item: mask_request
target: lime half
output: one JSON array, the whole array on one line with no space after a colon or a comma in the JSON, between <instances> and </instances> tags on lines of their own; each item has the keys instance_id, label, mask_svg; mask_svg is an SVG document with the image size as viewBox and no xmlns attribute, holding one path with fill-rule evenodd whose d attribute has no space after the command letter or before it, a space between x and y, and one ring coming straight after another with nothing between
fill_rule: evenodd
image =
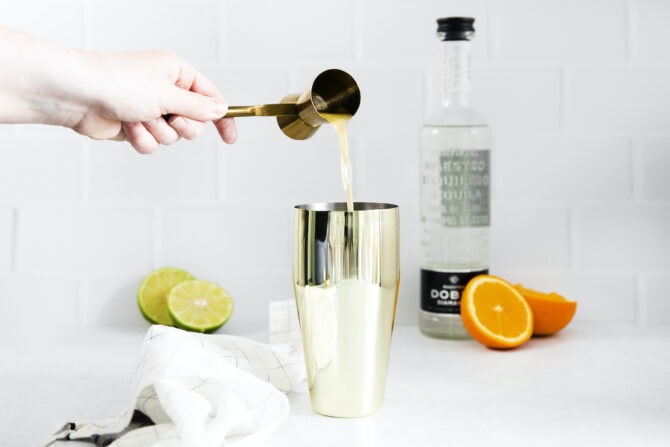
<instances>
[{"instance_id":1,"label":"lime half","mask_svg":"<svg viewBox=\"0 0 670 447\"><path fill-rule=\"evenodd\" d=\"M191 274L183 270L171 267L164 267L153 271L144 278L139 288L137 299L139 308L144 317L152 323L173 326L174 324L167 308L167 297L170 291L173 287L181 282L194 279Z\"/></svg>"},{"instance_id":2,"label":"lime half","mask_svg":"<svg viewBox=\"0 0 670 447\"><path fill-rule=\"evenodd\" d=\"M190 280L181 283L172 288L167 299L167 305L170 315L178 327L196 332L210 332L219 328L228 321L233 311L233 302L229 293L217 284L203 280Z\"/></svg>"}]
</instances>

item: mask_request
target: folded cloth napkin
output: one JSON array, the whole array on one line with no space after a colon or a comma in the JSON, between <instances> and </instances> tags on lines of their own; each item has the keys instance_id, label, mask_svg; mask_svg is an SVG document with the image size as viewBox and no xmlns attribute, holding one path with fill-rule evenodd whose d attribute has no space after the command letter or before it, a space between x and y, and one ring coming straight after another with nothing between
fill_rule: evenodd
<instances>
[{"instance_id":1,"label":"folded cloth napkin","mask_svg":"<svg viewBox=\"0 0 670 447\"><path fill-rule=\"evenodd\" d=\"M241 337L219 334L197 334L166 326L152 326L146 334L132 385L133 402L130 408L116 416L99 423L69 423L51 437L47 446L58 440L87 440L101 446L120 447L189 447L262 446L290 411L286 394L306 380L295 307L292 301L272 303L270 307L270 329L272 344L265 344Z\"/></svg>"}]
</instances>

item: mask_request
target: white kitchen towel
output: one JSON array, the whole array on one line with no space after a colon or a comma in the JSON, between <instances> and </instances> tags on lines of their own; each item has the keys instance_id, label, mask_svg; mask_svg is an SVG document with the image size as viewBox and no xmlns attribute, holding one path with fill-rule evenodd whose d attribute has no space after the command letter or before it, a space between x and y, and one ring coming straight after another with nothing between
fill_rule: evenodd
<instances>
[{"instance_id":1,"label":"white kitchen towel","mask_svg":"<svg viewBox=\"0 0 670 447\"><path fill-rule=\"evenodd\" d=\"M132 385L132 407L113 418L99 423L68 424L50 440L89 440L112 447L191 447L262 446L288 413L289 407L288 400L284 393L290 392L306 379L298 330L293 301L271 303L270 312L270 326L274 341L281 339L281 343L265 344L237 336L213 334L197 334L170 327L156 325L149 329L143 342L142 351ZM149 417L151 424L134 428L132 422L138 411Z\"/></svg>"}]
</instances>

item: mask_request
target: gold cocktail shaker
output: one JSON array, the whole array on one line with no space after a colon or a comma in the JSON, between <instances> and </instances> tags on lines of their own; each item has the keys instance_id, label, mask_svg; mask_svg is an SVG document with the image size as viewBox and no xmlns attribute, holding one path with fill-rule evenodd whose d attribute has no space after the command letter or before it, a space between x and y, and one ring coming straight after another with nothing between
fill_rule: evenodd
<instances>
[{"instance_id":1,"label":"gold cocktail shaker","mask_svg":"<svg viewBox=\"0 0 670 447\"><path fill-rule=\"evenodd\" d=\"M293 283L303 343L305 362L312 406L315 412L333 417L359 417L373 414L381 408L383 403L399 283L399 213L397 205L355 202L353 212L347 211L346 203L313 204L296 206L294 212L293 251Z\"/></svg>"}]
</instances>

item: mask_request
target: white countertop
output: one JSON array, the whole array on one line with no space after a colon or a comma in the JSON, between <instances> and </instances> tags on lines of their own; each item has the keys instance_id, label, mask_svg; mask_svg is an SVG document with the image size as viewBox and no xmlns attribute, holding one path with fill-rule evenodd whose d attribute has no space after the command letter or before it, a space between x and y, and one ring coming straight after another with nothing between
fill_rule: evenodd
<instances>
[{"instance_id":1,"label":"white countertop","mask_svg":"<svg viewBox=\"0 0 670 447\"><path fill-rule=\"evenodd\" d=\"M375 416L357 419L336 419L316 415L311 410L307 390L290 394L291 412L272 438L271 447L328 446L527 446L670 446L670 328L646 329L618 326L572 326L553 337L533 339L514 351L491 351L472 341L445 341L426 338L414 327L397 327L394 335L384 409ZM7 339L0 346L0 445L9 447L40 446L47 436L68 421L93 422L112 416L129 406L131 381L144 331L136 329L124 331L88 331L69 341L18 349ZM59 443L63 446L82 445L77 443Z\"/></svg>"}]
</instances>

